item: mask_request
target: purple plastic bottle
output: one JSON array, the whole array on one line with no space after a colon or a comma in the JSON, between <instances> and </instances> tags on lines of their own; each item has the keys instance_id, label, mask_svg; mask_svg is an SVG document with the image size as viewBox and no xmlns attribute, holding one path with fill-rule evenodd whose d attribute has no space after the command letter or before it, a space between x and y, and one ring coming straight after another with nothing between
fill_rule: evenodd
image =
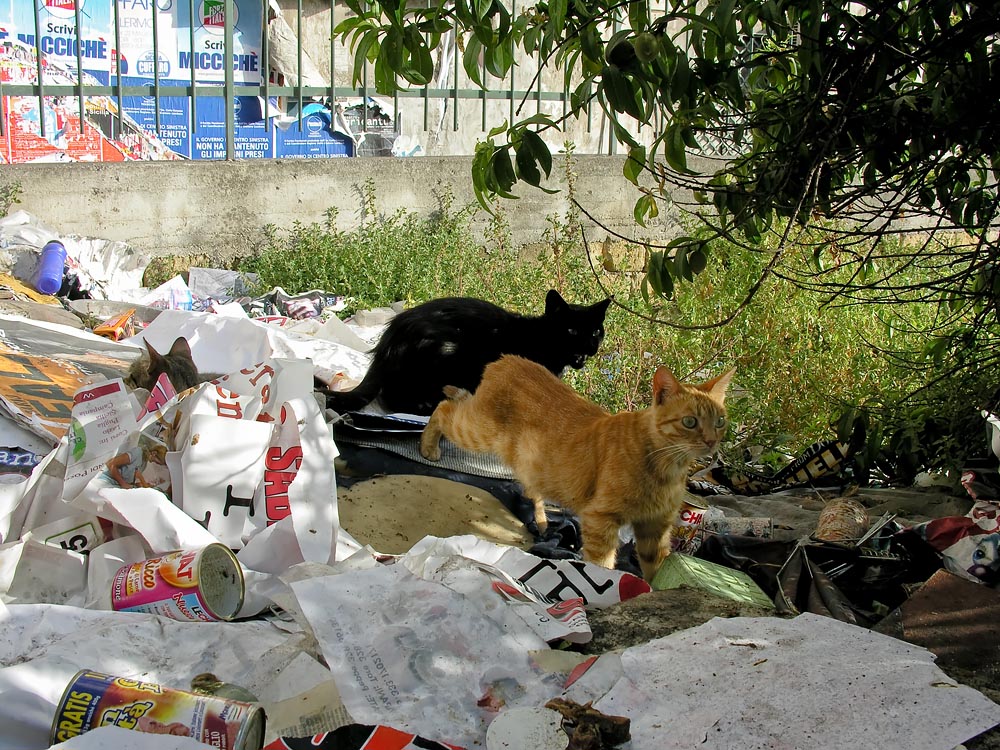
<instances>
[{"instance_id":1,"label":"purple plastic bottle","mask_svg":"<svg viewBox=\"0 0 1000 750\"><path fill-rule=\"evenodd\" d=\"M43 247L37 265L33 285L38 292L49 295L56 294L62 286L66 259L66 250L63 244L57 239L49 242Z\"/></svg>"}]
</instances>

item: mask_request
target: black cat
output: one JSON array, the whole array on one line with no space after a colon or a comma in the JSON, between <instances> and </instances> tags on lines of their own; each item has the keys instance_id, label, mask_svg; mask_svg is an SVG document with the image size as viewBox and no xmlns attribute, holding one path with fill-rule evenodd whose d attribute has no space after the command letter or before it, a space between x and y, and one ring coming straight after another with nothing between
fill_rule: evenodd
<instances>
[{"instance_id":1,"label":"black cat","mask_svg":"<svg viewBox=\"0 0 1000 750\"><path fill-rule=\"evenodd\" d=\"M371 364L362 382L354 390L327 393L327 406L339 413L356 410L377 399L385 411L429 415L443 398L443 386L450 385L474 391L487 364L506 354L519 355L539 363L558 376L567 367L581 369L587 358L597 352L604 336L604 320L610 298L589 306L567 303L555 289L547 293L544 315L532 317L510 312L489 302L472 298L446 298L431 300L403 312L391 320L372 352Z\"/></svg>"}]
</instances>

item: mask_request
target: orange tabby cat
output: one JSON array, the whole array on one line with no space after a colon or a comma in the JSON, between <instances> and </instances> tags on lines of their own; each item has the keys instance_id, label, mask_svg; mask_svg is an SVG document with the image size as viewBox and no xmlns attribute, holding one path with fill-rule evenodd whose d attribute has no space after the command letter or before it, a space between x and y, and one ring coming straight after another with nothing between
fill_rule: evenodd
<instances>
[{"instance_id":1,"label":"orange tabby cat","mask_svg":"<svg viewBox=\"0 0 1000 750\"><path fill-rule=\"evenodd\" d=\"M448 399L439 403L422 434L420 449L425 459L439 460L442 435L464 449L496 454L506 462L535 506L535 518L540 530L546 526L543 498L572 509L581 521L584 559L608 567L614 567L620 526L632 524L643 577L650 580L670 551L670 538L685 492L690 461L714 453L727 428L724 400L734 369L701 385L682 385L665 366L657 369L653 381L653 405L640 411L611 414L584 398L539 364L509 354L488 366L474 394L450 386L444 389Z\"/></svg>"}]
</instances>

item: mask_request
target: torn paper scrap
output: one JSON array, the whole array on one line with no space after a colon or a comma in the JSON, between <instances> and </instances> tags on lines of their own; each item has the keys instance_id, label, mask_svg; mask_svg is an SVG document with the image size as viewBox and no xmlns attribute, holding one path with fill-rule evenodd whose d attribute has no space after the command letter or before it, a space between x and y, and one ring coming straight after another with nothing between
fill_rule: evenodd
<instances>
[{"instance_id":1,"label":"torn paper scrap","mask_svg":"<svg viewBox=\"0 0 1000 750\"><path fill-rule=\"evenodd\" d=\"M434 739L470 748L483 745L487 724L504 708L520 705L537 705L559 693L559 679L543 676L530 660L529 651L547 648L545 642L505 606L497 595L488 592L498 607L484 598L464 596L443 585L415 577L400 564L298 581L291 587L317 639L350 714L361 724L385 724Z\"/></svg>"},{"instance_id":2,"label":"torn paper scrap","mask_svg":"<svg viewBox=\"0 0 1000 750\"><path fill-rule=\"evenodd\" d=\"M624 676L594 707L604 713L630 717L633 750L665 750L695 747L722 750L726 748L856 748L889 747L949 750L1000 723L1000 707L972 688L955 683L933 664L934 656L925 649L830 618L805 612L792 620L777 618L721 618L624 651L621 658Z\"/></svg>"}]
</instances>

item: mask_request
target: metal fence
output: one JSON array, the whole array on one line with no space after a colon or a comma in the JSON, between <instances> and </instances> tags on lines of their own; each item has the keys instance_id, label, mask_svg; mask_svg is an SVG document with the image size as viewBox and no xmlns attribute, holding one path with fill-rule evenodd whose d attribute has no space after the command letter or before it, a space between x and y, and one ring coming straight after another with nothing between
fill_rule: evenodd
<instances>
[{"instance_id":1,"label":"metal fence","mask_svg":"<svg viewBox=\"0 0 1000 750\"><path fill-rule=\"evenodd\" d=\"M287 77L294 85L283 85L270 80L274 70L268 36L269 0L260 0L260 83L250 84L235 81L234 24L236 0L106 0L113 3L110 76L107 84L91 82L85 72L84 58L94 52L95 41L82 37L82 0L10 0L34 6L34 30L21 30L21 39L33 39L34 47L16 44L0 32L0 107L5 107L9 97L36 97L40 113L46 97L60 97L77 109L81 134L87 122L99 124L103 131L122 135L136 128L126 115L126 97L151 97L155 111L151 130L160 133L162 102L168 97L180 97L188 101L188 120L192 138L198 122L199 106L212 99L230 103L237 97L260 97L265 125L270 132L276 101L283 102L301 118L306 105L316 100L329 104L348 98L361 98L361 124L368 123L368 99L373 93L366 64L360 87L337 79L338 55L349 56L348 50L337 44L329 44L329 83L321 86L302 84L304 46L298 43L297 64ZM161 14L165 6L179 11L184 5L190 21L205 13L210 2L212 12L223 15L222 61L233 60L234 64L223 64L224 79L216 84L199 81L199 68L192 61L187 82L167 81L161 71ZM565 111L569 100L568 90L544 90L541 75L532 82L515 68L489 90L458 86L464 75L458 53L454 53L445 83L398 91L393 97L396 113L402 98L423 100L423 131L428 129L432 101L450 101L454 130L461 128L458 102L481 101L480 128L487 130L487 102L499 100L508 102L511 120L522 102L555 103ZM147 84L126 80L117 50L122 50L123 20L122 9L126 1L133 10L138 2L148 7L148 22L143 22L151 30L151 55L143 71L151 79ZM68 75L54 77L46 60L56 52L45 36L41 23L40 6L59 5L69 16L74 32L57 44L65 60L69 51ZM4 81L3 60L27 54L34 59L19 61L20 67L34 66L33 81ZM236 119L233 106L225 106L225 159L235 159ZM329 37L348 11L329 0ZM295 37L303 40L303 0L295 0ZM190 49L195 49L195 22L188 23ZM0 135L4 135L8 113L0 108ZM43 138L49 125L41 115L37 124ZM327 4L309 0L310 12ZM518 13L517 0L513 0L513 13Z\"/></svg>"}]
</instances>

